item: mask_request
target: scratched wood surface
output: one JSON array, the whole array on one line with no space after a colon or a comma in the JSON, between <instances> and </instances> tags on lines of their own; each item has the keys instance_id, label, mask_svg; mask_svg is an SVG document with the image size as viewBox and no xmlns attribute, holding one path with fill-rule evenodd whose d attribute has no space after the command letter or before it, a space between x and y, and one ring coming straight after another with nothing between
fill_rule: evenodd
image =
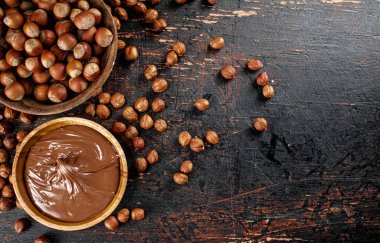
<instances>
[{"instance_id":1,"label":"scratched wood surface","mask_svg":"<svg viewBox=\"0 0 380 243\"><path fill-rule=\"evenodd\" d=\"M160 163L150 167L144 176L139 177L131 165L135 155L129 154L130 179L121 207L142 207L147 211L144 221L124 223L117 232L108 232L102 224L80 232L61 232L49 229L35 222L29 230L19 235L13 232L13 221L27 214L18 209L1 214L0 235L3 242L29 242L43 233L58 242L196 242L273 241L375 242L380 236L380 79L380 2L360 0L285 0L281 1L241 0L222 0L213 8L207 7L199 0L180 7L174 6L165 0L157 8L170 27L160 35L145 30L146 26L135 19L123 25L120 35L127 43L138 46L141 56L138 63L126 64L120 56L104 90L111 92L122 91L131 105L137 97L146 96L151 100L157 96L151 92L150 85L141 77L144 66L152 63L160 66L160 75L170 81L170 88L162 96L169 106L163 113L154 117L167 119L170 128L164 135L153 131L143 132L149 148L156 148L160 155ZM207 129L219 131L222 143L198 155L177 146L177 136L181 130L188 130L194 135L202 136ZM267 102L261 100L253 84L256 74L247 72L244 68L246 61L254 56L260 58L275 84L275 97ZM173 69L165 69L161 64L165 54L176 39L187 43L188 52ZM172 183L172 174L176 172L184 159L191 159L196 166L188 185L179 186ZM252 119L258 116L266 117L270 124L269 132L259 135L250 129ZM233 64L238 69L238 78L229 82L219 79L218 70L226 64ZM85 104L62 115L38 118L30 129L48 120L63 116L78 116L90 118L83 114ZM192 102L205 95L210 96L211 108L202 114L194 111ZM209 51L207 45L211 37L220 35L226 39L226 47L218 52ZM108 128L113 121L121 118L120 111L113 110L112 119L105 121L90 117ZM129 151L125 141L120 137L121 144Z\"/></svg>"}]
</instances>

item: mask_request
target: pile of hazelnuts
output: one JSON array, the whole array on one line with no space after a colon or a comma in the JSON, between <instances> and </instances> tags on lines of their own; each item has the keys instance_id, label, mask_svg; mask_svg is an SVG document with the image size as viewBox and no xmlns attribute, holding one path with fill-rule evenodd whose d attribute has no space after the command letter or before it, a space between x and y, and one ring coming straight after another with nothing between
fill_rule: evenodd
<instances>
[{"instance_id":1,"label":"pile of hazelnuts","mask_svg":"<svg viewBox=\"0 0 380 243\"><path fill-rule=\"evenodd\" d=\"M4 88L4 93L7 98L16 102L27 96L34 97L36 101L59 103L84 91L91 83L97 79L101 72L101 58L105 50L112 42L114 37L111 31L103 26L102 13L99 9L91 7L87 0L34 0L30 1L12 0L4 0L5 5L0 7L0 83Z\"/></svg>"}]
</instances>

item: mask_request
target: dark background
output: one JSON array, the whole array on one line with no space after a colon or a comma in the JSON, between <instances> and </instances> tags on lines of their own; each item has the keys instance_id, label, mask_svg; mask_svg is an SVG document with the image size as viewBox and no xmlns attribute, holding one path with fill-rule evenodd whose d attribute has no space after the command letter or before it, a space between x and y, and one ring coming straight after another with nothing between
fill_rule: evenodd
<instances>
[{"instance_id":1,"label":"dark background","mask_svg":"<svg viewBox=\"0 0 380 243\"><path fill-rule=\"evenodd\" d=\"M170 80L169 90L161 95L167 102L167 110L153 117L167 119L170 129L161 135L154 131L142 132L149 149L156 148L160 155L160 163L150 167L145 175L139 177L133 167L133 155L128 155L130 171L127 190L121 206L132 208L137 206L146 209L146 218L142 221L125 223L115 232L107 231L102 223L89 229L77 232L61 232L47 228L34 221L31 229L19 235L14 234L13 221L27 214L17 208L1 215L0 236L6 242L27 242L44 233L56 242L101 242L106 241L165 242L204 241L227 242L253 240L274 241L358 241L365 242L376 241L380 235L380 163L380 1L358 0L270 1L248 0L222 0L212 9L198 0L180 7L172 5L169 0L163 0L157 8L171 28L161 34L154 34L136 18L124 23L119 36L128 43L138 46L141 55L138 62L127 64L120 54L115 67L104 90L111 92L120 91L125 94L129 105L133 104L136 98L146 95L151 101L156 97L142 75L145 64L161 65L160 76ZM221 138L220 144L208 149L203 154L195 154L178 146L177 137L181 130L187 130L194 135L202 136L207 129L218 131ZM253 83L257 74L247 72L244 67L249 58L260 58L265 64L265 69L274 81L276 96L268 101L262 101ZM178 40L185 42L189 51L177 66L167 70L160 64L173 43ZM112 119L104 121L84 115L85 104L65 114L38 118L30 129L50 119L66 116L80 116L95 120L109 128L113 121L121 118L121 110L112 110ZM172 176L179 168L180 162L191 158L195 166L188 185L180 186L173 183ZM230 63L238 69L238 77L228 83L217 75L220 68ZM254 117L266 117L269 123L269 131L260 135L250 129ZM193 101L205 95L211 95L209 110L201 114L193 110ZM219 35L225 38L227 47L217 52L208 50L209 39ZM122 144L128 152L125 139L120 138Z\"/></svg>"}]
</instances>

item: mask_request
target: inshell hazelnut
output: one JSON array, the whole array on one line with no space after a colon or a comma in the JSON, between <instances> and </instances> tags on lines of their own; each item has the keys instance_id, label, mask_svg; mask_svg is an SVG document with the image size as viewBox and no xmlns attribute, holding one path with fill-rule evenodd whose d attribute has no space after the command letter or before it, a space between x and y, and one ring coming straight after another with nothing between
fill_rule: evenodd
<instances>
[{"instance_id":1,"label":"inshell hazelnut","mask_svg":"<svg viewBox=\"0 0 380 243\"><path fill-rule=\"evenodd\" d=\"M113 122L113 123L111 127L111 131L115 134L120 134L125 132L126 131L126 127L125 123L117 121Z\"/></svg>"},{"instance_id":2,"label":"inshell hazelnut","mask_svg":"<svg viewBox=\"0 0 380 243\"><path fill-rule=\"evenodd\" d=\"M41 41L37 39L33 38L27 40L24 45L25 51L29 56L38 56L42 53L43 47Z\"/></svg>"},{"instance_id":3,"label":"inshell hazelnut","mask_svg":"<svg viewBox=\"0 0 380 243\"><path fill-rule=\"evenodd\" d=\"M256 79L257 84L260 86L264 86L268 84L269 82L269 78L267 72L263 72L259 74L258 75Z\"/></svg>"},{"instance_id":4,"label":"inshell hazelnut","mask_svg":"<svg viewBox=\"0 0 380 243\"><path fill-rule=\"evenodd\" d=\"M151 129L154 123L153 120L150 115L146 114L145 114L140 118L139 123L140 127L146 130L147 130Z\"/></svg>"},{"instance_id":5,"label":"inshell hazelnut","mask_svg":"<svg viewBox=\"0 0 380 243\"><path fill-rule=\"evenodd\" d=\"M207 0L207 3L211 5L215 5L218 1L219 0Z\"/></svg>"},{"instance_id":6,"label":"inshell hazelnut","mask_svg":"<svg viewBox=\"0 0 380 243\"><path fill-rule=\"evenodd\" d=\"M156 150L152 150L148 152L146 156L146 161L147 159L148 163L152 165L153 164L157 163L159 159L159 158L158 154Z\"/></svg>"},{"instance_id":7,"label":"inshell hazelnut","mask_svg":"<svg viewBox=\"0 0 380 243\"><path fill-rule=\"evenodd\" d=\"M165 108L165 102L164 100L160 98L156 98L151 104L152 110L154 113L162 112Z\"/></svg>"},{"instance_id":8,"label":"inshell hazelnut","mask_svg":"<svg viewBox=\"0 0 380 243\"><path fill-rule=\"evenodd\" d=\"M27 130L21 130L16 133L16 138L19 143L21 143L24 139L29 133ZM0 157L1 159L1 154Z\"/></svg>"},{"instance_id":9,"label":"inshell hazelnut","mask_svg":"<svg viewBox=\"0 0 380 243\"><path fill-rule=\"evenodd\" d=\"M131 219L137 221L144 219L145 215L145 213L143 209L139 208L134 208L133 210L132 208L131 215Z\"/></svg>"},{"instance_id":10,"label":"inshell hazelnut","mask_svg":"<svg viewBox=\"0 0 380 243\"><path fill-rule=\"evenodd\" d=\"M86 80L90 81L94 81L100 74L100 68L98 64L94 63L87 63L84 67L83 72L83 76L84 76Z\"/></svg>"},{"instance_id":11,"label":"inshell hazelnut","mask_svg":"<svg viewBox=\"0 0 380 243\"><path fill-rule=\"evenodd\" d=\"M94 26L96 21L95 16L91 13L87 11L84 11L79 13L74 17L74 21L73 21L76 27L80 30L87 30Z\"/></svg>"},{"instance_id":12,"label":"inshell hazelnut","mask_svg":"<svg viewBox=\"0 0 380 243\"><path fill-rule=\"evenodd\" d=\"M128 20L128 12L122 7L116 7L114 10L115 14L119 19L127 21L125 20Z\"/></svg>"},{"instance_id":13,"label":"inshell hazelnut","mask_svg":"<svg viewBox=\"0 0 380 243\"><path fill-rule=\"evenodd\" d=\"M95 40L95 36L97 31L96 27L91 27L90 29L86 30L78 31L78 36L81 41L89 43L93 43Z\"/></svg>"},{"instance_id":14,"label":"inshell hazelnut","mask_svg":"<svg viewBox=\"0 0 380 243\"><path fill-rule=\"evenodd\" d=\"M135 162L135 166L136 170L140 173L144 173L146 171L148 164L145 158L141 157L140 157L138 158L137 158Z\"/></svg>"},{"instance_id":15,"label":"inshell hazelnut","mask_svg":"<svg viewBox=\"0 0 380 243\"><path fill-rule=\"evenodd\" d=\"M69 81L69 86L70 90L75 91L73 92L79 93L83 92L88 86L88 82L81 77L77 77L75 78L71 78Z\"/></svg>"},{"instance_id":16,"label":"inshell hazelnut","mask_svg":"<svg viewBox=\"0 0 380 243\"><path fill-rule=\"evenodd\" d=\"M21 112L19 116L20 121L26 125L28 125L32 124L33 120L34 120L34 116L30 114L22 112Z\"/></svg>"},{"instance_id":17,"label":"inshell hazelnut","mask_svg":"<svg viewBox=\"0 0 380 243\"><path fill-rule=\"evenodd\" d=\"M49 99L48 96L48 92L49 86L45 84L39 84L34 87L34 91L33 92L34 96L37 101L47 101Z\"/></svg>"},{"instance_id":18,"label":"inshell hazelnut","mask_svg":"<svg viewBox=\"0 0 380 243\"><path fill-rule=\"evenodd\" d=\"M80 42L75 46L73 50L73 54L75 58L75 59L82 60L86 60L91 57L92 53L92 49L90 45L88 43L84 42Z\"/></svg>"},{"instance_id":19,"label":"inshell hazelnut","mask_svg":"<svg viewBox=\"0 0 380 243\"><path fill-rule=\"evenodd\" d=\"M0 166L0 175L1 177L6 179L7 178L8 178L11 173L12 169L10 165L7 163L1 163Z\"/></svg>"},{"instance_id":20,"label":"inshell hazelnut","mask_svg":"<svg viewBox=\"0 0 380 243\"><path fill-rule=\"evenodd\" d=\"M39 9L35 10L31 17L31 21L36 23L37 25L42 26L46 26L48 23L48 19L49 19L48 15L46 11L42 9Z\"/></svg>"},{"instance_id":21,"label":"inshell hazelnut","mask_svg":"<svg viewBox=\"0 0 380 243\"><path fill-rule=\"evenodd\" d=\"M274 95L274 90L273 86L272 86L268 84L269 85L265 85L262 90L262 95L267 99L269 99L273 97Z\"/></svg>"},{"instance_id":22,"label":"inshell hazelnut","mask_svg":"<svg viewBox=\"0 0 380 243\"><path fill-rule=\"evenodd\" d=\"M130 212L129 209L125 208L124 208L120 210L119 210L117 214L117 218L119 222L124 223L128 221L130 216Z\"/></svg>"},{"instance_id":23,"label":"inshell hazelnut","mask_svg":"<svg viewBox=\"0 0 380 243\"><path fill-rule=\"evenodd\" d=\"M219 36L220 37L216 37L210 41L210 47L213 49L217 50L221 49L225 46L225 42L223 38Z\"/></svg>"},{"instance_id":24,"label":"inshell hazelnut","mask_svg":"<svg viewBox=\"0 0 380 243\"><path fill-rule=\"evenodd\" d=\"M58 20L62 20L66 18L70 15L71 11L71 8L69 3L67 2L62 1L62 2L55 3L53 7L53 13L54 17Z\"/></svg>"},{"instance_id":25,"label":"inshell hazelnut","mask_svg":"<svg viewBox=\"0 0 380 243\"><path fill-rule=\"evenodd\" d=\"M85 109L85 113L90 116L94 116L95 114L95 104L88 104Z\"/></svg>"},{"instance_id":26,"label":"inshell hazelnut","mask_svg":"<svg viewBox=\"0 0 380 243\"><path fill-rule=\"evenodd\" d=\"M135 109L139 112L145 112L148 108L149 106L149 102L146 97L142 97L137 99L134 105Z\"/></svg>"},{"instance_id":27,"label":"inshell hazelnut","mask_svg":"<svg viewBox=\"0 0 380 243\"><path fill-rule=\"evenodd\" d=\"M192 137L189 132L185 131L181 132L178 138L178 140L181 146L184 147L188 146L189 145L192 138Z\"/></svg>"},{"instance_id":28,"label":"inshell hazelnut","mask_svg":"<svg viewBox=\"0 0 380 243\"><path fill-rule=\"evenodd\" d=\"M11 209L15 207L15 200L11 198L1 198L0 201L0 211L7 212L5 211L10 211Z\"/></svg>"},{"instance_id":29,"label":"inshell hazelnut","mask_svg":"<svg viewBox=\"0 0 380 243\"><path fill-rule=\"evenodd\" d=\"M12 150L16 147L17 141L15 137L13 135L9 134L3 138L3 144L8 150Z\"/></svg>"},{"instance_id":30,"label":"inshell hazelnut","mask_svg":"<svg viewBox=\"0 0 380 243\"><path fill-rule=\"evenodd\" d=\"M192 172L193 168L193 164L190 160L187 160L183 161L183 162L180 167L180 171L185 174L188 174Z\"/></svg>"},{"instance_id":31,"label":"inshell hazelnut","mask_svg":"<svg viewBox=\"0 0 380 243\"><path fill-rule=\"evenodd\" d=\"M66 33L62 34L58 37L57 44L60 49L65 51L69 51L73 50L76 44L77 44L77 40L75 36L73 34L69 33Z\"/></svg>"},{"instance_id":32,"label":"inshell hazelnut","mask_svg":"<svg viewBox=\"0 0 380 243\"><path fill-rule=\"evenodd\" d=\"M154 20L158 19L158 11L154 9L150 9L146 10L146 11L144 15L144 19L145 23L153 23Z\"/></svg>"},{"instance_id":33,"label":"inshell hazelnut","mask_svg":"<svg viewBox=\"0 0 380 243\"><path fill-rule=\"evenodd\" d=\"M12 185L10 184L6 185L5 185L2 190L2 196L7 198L11 198L15 196L15 193Z\"/></svg>"},{"instance_id":34,"label":"inshell hazelnut","mask_svg":"<svg viewBox=\"0 0 380 243\"><path fill-rule=\"evenodd\" d=\"M209 107L209 101L207 99L201 98L197 100L194 104L196 108L200 111L204 111L208 109Z\"/></svg>"},{"instance_id":35,"label":"inshell hazelnut","mask_svg":"<svg viewBox=\"0 0 380 243\"><path fill-rule=\"evenodd\" d=\"M19 112L15 110L12 109L12 108L5 106L4 111L4 117L7 119L11 119L11 120L16 118L19 114Z\"/></svg>"},{"instance_id":36,"label":"inshell hazelnut","mask_svg":"<svg viewBox=\"0 0 380 243\"><path fill-rule=\"evenodd\" d=\"M144 150L145 146L145 142L143 138L139 137L134 137L132 141L134 143L132 144L135 152L138 152Z\"/></svg>"},{"instance_id":37,"label":"inshell hazelnut","mask_svg":"<svg viewBox=\"0 0 380 243\"><path fill-rule=\"evenodd\" d=\"M219 142L219 138L218 134L214 131L207 131L205 136L208 143L214 145L218 144Z\"/></svg>"},{"instance_id":38,"label":"inshell hazelnut","mask_svg":"<svg viewBox=\"0 0 380 243\"><path fill-rule=\"evenodd\" d=\"M173 46L173 51L179 56L183 56L186 52L186 47L184 43L182 42L176 42Z\"/></svg>"},{"instance_id":39,"label":"inshell hazelnut","mask_svg":"<svg viewBox=\"0 0 380 243\"><path fill-rule=\"evenodd\" d=\"M116 217L111 215L110 217L109 215L109 217L105 219L104 224L106 228L112 231L117 230L119 227L119 223Z\"/></svg>"},{"instance_id":40,"label":"inshell hazelnut","mask_svg":"<svg viewBox=\"0 0 380 243\"><path fill-rule=\"evenodd\" d=\"M112 32L108 29L104 27L102 27L98 29L95 35L95 40L98 45L102 47L107 47L111 44L113 40L113 36Z\"/></svg>"},{"instance_id":41,"label":"inshell hazelnut","mask_svg":"<svg viewBox=\"0 0 380 243\"><path fill-rule=\"evenodd\" d=\"M124 95L120 94L122 93L115 92L117 93L114 93L111 97L110 101L113 107L117 109L122 107L123 105L124 107L125 101L126 103Z\"/></svg>"},{"instance_id":42,"label":"inshell hazelnut","mask_svg":"<svg viewBox=\"0 0 380 243\"><path fill-rule=\"evenodd\" d=\"M158 73L157 70L156 66L154 65L147 65L145 69L144 70L144 75L147 80L152 80L156 78Z\"/></svg>"},{"instance_id":43,"label":"inshell hazelnut","mask_svg":"<svg viewBox=\"0 0 380 243\"><path fill-rule=\"evenodd\" d=\"M268 123L267 123L266 119L262 118L256 118L253 123L253 127L258 131L261 132L266 131L268 127Z\"/></svg>"},{"instance_id":44,"label":"inshell hazelnut","mask_svg":"<svg viewBox=\"0 0 380 243\"><path fill-rule=\"evenodd\" d=\"M126 46L125 53L125 59L128 61L135 61L137 60L139 56L138 51L136 46L128 46L127 48Z\"/></svg>"},{"instance_id":45,"label":"inshell hazelnut","mask_svg":"<svg viewBox=\"0 0 380 243\"><path fill-rule=\"evenodd\" d=\"M33 84L30 80L26 79L22 79L24 80L20 80L21 85L23 86L25 91L25 95L29 95L33 94Z\"/></svg>"},{"instance_id":46,"label":"inshell hazelnut","mask_svg":"<svg viewBox=\"0 0 380 243\"><path fill-rule=\"evenodd\" d=\"M82 74L83 68L82 62L77 60L71 60L73 61L69 62L68 63L66 66L66 71L68 75L72 78L76 78L80 76Z\"/></svg>"},{"instance_id":47,"label":"inshell hazelnut","mask_svg":"<svg viewBox=\"0 0 380 243\"><path fill-rule=\"evenodd\" d=\"M118 40L118 50L122 50L125 49L126 45L125 41L121 40Z\"/></svg>"},{"instance_id":48,"label":"inshell hazelnut","mask_svg":"<svg viewBox=\"0 0 380 243\"><path fill-rule=\"evenodd\" d=\"M95 25L101 24L100 23L102 19L102 13L100 12L101 11L95 8L90 8L92 9L87 10L94 15L95 19Z\"/></svg>"},{"instance_id":49,"label":"inshell hazelnut","mask_svg":"<svg viewBox=\"0 0 380 243\"><path fill-rule=\"evenodd\" d=\"M39 38L42 43L46 46L51 46L56 43L56 39L57 39L55 32L50 30L41 30L40 33Z\"/></svg>"},{"instance_id":50,"label":"inshell hazelnut","mask_svg":"<svg viewBox=\"0 0 380 243\"><path fill-rule=\"evenodd\" d=\"M3 23L7 26L12 29L19 29L24 23L24 18L22 14L18 12L14 12L10 14L6 14L6 15L3 20Z\"/></svg>"},{"instance_id":51,"label":"inshell hazelnut","mask_svg":"<svg viewBox=\"0 0 380 243\"><path fill-rule=\"evenodd\" d=\"M138 132L137 128L133 126L130 126L126 129L125 133L124 133L126 138L128 139L132 139L138 136L139 135Z\"/></svg>"},{"instance_id":52,"label":"inshell hazelnut","mask_svg":"<svg viewBox=\"0 0 380 243\"><path fill-rule=\"evenodd\" d=\"M159 119L154 122L154 126L156 130L157 131L161 133L166 131L168 127L167 123L166 121L162 119Z\"/></svg>"},{"instance_id":53,"label":"inshell hazelnut","mask_svg":"<svg viewBox=\"0 0 380 243\"><path fill-rule=\"evenodd\" d=\"M169 66L173 66L177 64L178 62L178 56L176 52L175 51L171 51L167 54L166 59L166 64Z\"/></svg>"},{"instance_id":54,"label":"inshell hazelnut","mask_svg":"<svg viewBox=\"0 0 380 243\"><path fill-rule=\"evenodd\" d=\"M14 127L13 123L9 121L5 120L5 121L0 122L0 135L4 136L9 134L13 131Z\"/></svg>"},{"instance_id":55,"label":"inshell hazelnut","mask_svg":"<svg viewBox=\"0 0 380 243\"><path fill-rule=\"evenodd\" d=\"M235 68L231 66L226 66L221 69L221 74L223 78L229 80L235 78L237 73Z\"/></svg>"},{"instance_id":56,"label":"inshell hazelnut","mask_svg":"<svg viewBox=\"0 0 380 243\"><path fill-rule=\"evenodd\" d=\"M8 51L5 56L5 59L8 64L13 67L17 67L19 65L24 61L24 56L23 58L22 53L13 49L12 49Z\"/></svg>"},{"instance_id":57,"label":"inshell hazelnut","mask_svg":"<svg viewBox=\"0 0 380 243\"><path fill-rule=\"evenodd\" d=\"M0 83L5 87L6 87L12 84L17 81L17 77L16 76L11 70L7 70L0 73ZM18 68L22 66L21 64Z\"/></svg>"},{"instance_id":58,"label":"inshell hazelnut","mask_svg":"<svg viewBox=\"0 0 380 243\"><path fill-rule=\"evenodd\" d=\"M62 84L54 84L50 86L48 90L48 96L49 100L55 103L60 103L66 100L68 96L66 87Z\"/></svg>"},{"instance_id":59,"label":"inshell hazelnut","mask_svg":"<svg viewBox=\"0 0 380 243\"><path fill-rule=\"evenodd\" d=\"M16 232L18 234L22 232L30 226L30 222L29 219L25 218L21 218L16 220L14 225L14 229Z\"/></svg>"},{"instance_id":60,"label":"inshell hazelnut","mask_svg":"<svg viewBox=\"0 0 380 243\"><path fill-rule=\"evenodd\" d=\"M247 68L251 71L257 71L263 68L264 65L263 64L260 60L254 59L250 59L247 63Z\"/></svg>"},{"instance_id":61,"label":"inshell hazelnut","mask_svg":"<svg viewBox=\"0 0 380 243\"><path fill-rule=\"evenodd\" d=\"M61 63L55 63L49 68L49 72L51 76L54 80L61 81L65 80L67 76L66 73L66 68L65 64Z\"/></svg>"},{"instance_id":62,"label":"inshell hazelnut","mask_svg":"<svg viewBox=\"0 0 380 243\"><path fill-rule=\"evenodd\" d=\"M99 103L102 104L109 104L111 99L111 95L108 93L104 92L100 94L98 98Z\"/></svg>"},{"instance_id":63,"label":"inshell hazelnut","mask_svg":"<svg viewBox=\"0 0 380 243\"><path fill-rule=\"evenodd\" d=\"M110 110L107 106L103 104L99 104L98 106L97 104L96 110L96 114L99 118L104 119L104 120L109 118L111 114Z\"/></svg>"},{"instance_id":64,"label":"inshell hazelnut","mask_svg":"<svg viewBox=\"0 0 380 243\"><path fill-rule=\"evenodd\" d=\"M13 82L13 83L9 85L4 89L4 93L7 98L13 101L17 101L21 100L24 96L25 94L25 90L23 86L18 82Z\"/></svg>"},{"instance_id":65,"label":"inshell hazelnut","mask_svg":"<svg viewBox=\"0 0 380 243\"><path fill-rule=\"evenodd\" d=\"M138 120L138 114L134 109L133 107L129 106L125 107L125 108L122 113L123 118L129 121L130 122L134 122Z\"/></svg>"},{"instance_id":66,"label":"inshell hazelnut","mask_svg":"<svg viewBox=\"0 0 380 243\"><path fill-rule=\"evenodd\" d=\"M176 184L182 185L188 183L188 176L186 174L180 173L176 173L173 175L173 179Z\"/></svg>"},{"instance_id":67,"label":"inshell hazelnut","mask_svg":"<svg viewBox=\"0 0 380 243\"><path fill-rule=\"evenodd\" d=\"M190 145L190 149L195 152L198 153L203 152L205 148L204 146L204 142L199 138L195 137L196 138L191 139Z\"/></svg>"},{"instance_id":68,"label":"inshell hazelnut","mask_svg":"<svg viewBox=\"0 0 380 243\"><path fill-rule=\"evenodd\" d=\"M166 79L160 78L156 78L153 82L152 87L153 91L157 93L161 93L165 91L168 87L168 83Z\"/></svg>"},{"instance_id":69,"label":"inshell hazelnut","mask_svg":"<svg viewBox=\"0 0 380 243\"><path fill-rule=\"evenodd\" d=\"M158 32L165 30L167 28L167 24L165 20L163 19L156 19L158 20L154 20L153 23L153 29Z\"/></svg>"},{"instance_id":70,"label":"inshell hazelnut","mask_svg":"<svg viewBox=\"0 0 380 243\"><path fill-rule=\"evenodd\" d=\"M77 2L77 7L82 10L85 11L89 10L90 6L89 2L85 0L80 0L78 1Z\"/></svg>"},{"instance_id":71,"label":"inshell hazelnut","mask_svg":"<svg viewBox=\"0 0 380 243\"><path fill-rule=\"evenodd\" d=\"M48 238L44 236L39 236L39 237L35 239L34 243L52 243L52 241Z\"/></svg>"},{"instance_id":72,"label":"inshell hazelnut","mask_svg":"<svg viewBox=\"0 0 380 243\"><path fill-rule=\"evenodd\" d=\"M126 7L132 7L136 5L138 1L136 0L125 0L125 3L124 3Z\"/></svg>"},{"instance_id":73,"label":"inshell hazelnut","mask_svg":"<svg viewBox=\"0 0 380 243\"><path fill-rule=\"evenodd\" d=\"M43 70L45 71L39 72L34 72L32 77L34 82L38 84L47 83L49 81L50 77L50 73L48 69Z\"/></svg>"}]
</instances>

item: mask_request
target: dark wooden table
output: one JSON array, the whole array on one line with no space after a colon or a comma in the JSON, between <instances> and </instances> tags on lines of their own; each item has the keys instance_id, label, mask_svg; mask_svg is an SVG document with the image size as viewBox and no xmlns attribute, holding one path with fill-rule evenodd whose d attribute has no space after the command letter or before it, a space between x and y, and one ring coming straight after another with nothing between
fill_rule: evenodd
<instances>
[{"instance_id":1,"label":"dark wooden table","mask_svg":"<svg viewBox=\"0 0 380 243\"><path fill-rule=\"evenodd\" d=\"M43 233L58 242L158 242L213 241L217 242L264 241L318 241L333 242L350 241L373 242L380 239L380 79L380 1L359 0L271 1L247 0L223 0L211 9L197 0L179 8L164 0L157 8L170 25L169 29L161 34L146 31L144 25L136 19L123 25L121 35L127 43L138 46L141 56L138 62L126 64L121 54L104 90L110 92L121 91L126 95L128 104L132 104L137 97L146 96L151 100L155 97L142 75L145 64L155 64L161 66L160 75L170 81L170 88L162 96L169 106L163 113L155 116L165 118L171 128L163 135L151 130L143 133L149 148L157 148L161 158L159 163L150 167L146 174L139 177L133 168L133 156L128 152L130 175L127 191L120 206L132 208L138 206L147 210L144 221L124 223L117 232L110 232L101 224L89 229L77 232L61 232L47 228L34 221L31 229L19 235L14 234L13 221L27 214L17 209L1 214L0 235L3 242L29 242ZM186 130L201 137L207 129L219 131L222 143L199 154L192 153L176 144L179 131ZM261 100L253 84L256 74L247 72L244 67L247 60L258 56L265 64L265 69L275 82L275 97L268 101ZM173 69L164 69L161 64L164 56L176 39L187 43L188 52ZM55 116L39 117L30 129L55 117L78 116L93 119L107 127L116 119L121 119L121 110L113 110L112 119L104 121L84 115L85 104L69 112ZM180 186L173 183L172 177L184 159L191 159L196 166L188 185ZM227 83L218 76L218 69L227 64L235 65L239 77ZM252 119L259 116L266 117L270 124L269 131L260 135L250 129ZM210 96L211 109L201 114L193 110L193 101L205 95ZM218 52L208 51L208 41L219 34L226 39L226 47ZM121 138L121 142L127 151L126 141ZM18 122L19 129L24 127Z\"/></svg>"}]
</instances>

